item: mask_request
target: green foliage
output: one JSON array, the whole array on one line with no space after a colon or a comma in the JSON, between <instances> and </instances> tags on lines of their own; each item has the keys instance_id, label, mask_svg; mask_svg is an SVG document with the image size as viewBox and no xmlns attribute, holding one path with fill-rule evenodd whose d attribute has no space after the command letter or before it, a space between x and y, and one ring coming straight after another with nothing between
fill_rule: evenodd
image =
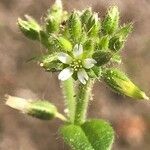
<instances>
[{"instance_id":1,"label":"green foliage","mask_svg":"<svg viewBox=\"0 0 150 150\"><path fill-rule=\"evenodd\" d=\"M111 148L111 146L114 140L114 132L111 126L106 122L102 120L97 120L91 120L86 122L80 126L74 125L64 125L60 130L60 132L64 139L66 143L70 145L70 147L74 150L110 150Z\"/></svg>"}]
</instances>

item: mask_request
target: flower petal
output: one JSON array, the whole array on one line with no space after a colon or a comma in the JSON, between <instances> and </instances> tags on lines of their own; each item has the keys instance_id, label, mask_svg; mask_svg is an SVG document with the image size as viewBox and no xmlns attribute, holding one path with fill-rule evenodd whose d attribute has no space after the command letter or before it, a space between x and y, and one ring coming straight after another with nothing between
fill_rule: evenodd
<instances>
[{"instance_id":1,"label":"flower petal","mask_svg":"<svg viewBox=\"0 0 150 150\"><path fill-rule=\"evenodd\" d=\"M83 48L81 44L77 44L74 46L73 53L74 57L76 58L80 57L83 53Z\"/></svg>"},{"instance_id":2,"label":"flower petal","mask_svg":"<svg viewBox=\"0 0 150 150\"><path fill-rule=\"evenodd\" d=\"M72 59L72 57L65 53L62 52L58 54L58 61L59 59L62 63L66 64L70 64Z\"/></svg>"},{"instance_id":3,"label":"flower petal","mask_svg":"<svg viewBox=\"0 0 150 150\"><path fill-rule=\"evenodd\" d=\"M97 63L94 59L90 58L88 58L84 60L83 65L86 69L90 69L91 68Z\"/></svg>"},{"instance_id":4,"label":"flower petal","mask_svg":"<svg viewBox=\"0 0 150 150\"><path fill-rule=\"evenodd\" d=\"M63 69L59 74L58 77L58 79L64 81L71 77L73 73L73 70L72 69L68 67L68 68Z\"/></svg>"},{"instance_id":5,"label":"flower petal","mask_svg":"<svg viewBox=\"0 0 150 150\"><path fill-rule=\"evenodd\" d=\"M77 74L79 80L82 84L86 84L86 82L89 78L85 70L84 69L80 69Z\"/></svg>"}]
</instances>

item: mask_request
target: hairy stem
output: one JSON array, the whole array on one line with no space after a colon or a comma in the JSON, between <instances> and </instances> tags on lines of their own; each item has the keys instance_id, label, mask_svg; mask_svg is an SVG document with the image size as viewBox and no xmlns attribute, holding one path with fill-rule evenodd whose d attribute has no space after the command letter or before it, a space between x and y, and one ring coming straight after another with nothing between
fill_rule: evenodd
<instances>
[{"instance_id":1,"label":"hairy stem","mask_svg":"<svg viewBox=\"0 0 150 150\"><path fill-rule=\"evenodd\" d=\"M74 123L75 113L76 102L75 97L74 87L74 83L72 78L71 78L67 80L62 82L62 88L65 100L66 105L68 110L68 114L69 120L71 123Z\"/></svg>"},{"instance_id":2,"label":"hairy stem","mask_svg":"<svg viewBox=\"0 0 150 150\"><path fill-rule=\"evenodd\" d=\"M87 85L82 85L84 84L79 83L77 91L76 104L76 108L75 119L75 123L77 124L81 124L85 121L86 117L87 110L88 106L89 98L90 100L91 92L93 83L92 79L90 82L90 80L85 84Z\"/></svg>"}]
</instances>

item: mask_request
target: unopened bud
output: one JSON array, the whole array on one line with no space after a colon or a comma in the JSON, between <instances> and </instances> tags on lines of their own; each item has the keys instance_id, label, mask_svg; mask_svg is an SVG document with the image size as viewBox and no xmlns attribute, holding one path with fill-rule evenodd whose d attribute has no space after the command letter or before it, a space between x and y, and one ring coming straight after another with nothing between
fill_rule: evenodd
<instances>
[{"instance_id":1,"label":"unopened bud","mask_svg":"<svg viewBox=\"0 0 150 150\"><path fill-rule=\"evenodd\" d=\"M52 33L57 32L59 31L60 23L61 25L63 11L62 8L62 4L61 0L56 0L54 4L51 8L51 9L48 10L48 13L46 19L46 29L48 33Z\"/></svg>"},{"instance_id":2,"label":"unopened bud","mask_svg":"<svg viewBox=\"0 0 150 150\"><path fill-rule=\"evenodd\" d=\"M81 20L83 25L87 23L89 19L92 15L92 11L91 8L87 8L89 9L84 10L82 15L81 16Z\"/></svg>"},{"instance_id":3,"label":"unopened bud","mask_svg":"<svg viewBox=\"0 0 150 150\"><path fill-rule=\"evenodd\" d=\"M72 13L69 18L68 22L69 32L71 36L71 37L75 42L79 42L81 37L82 31L82 24L80 18L80 17L77 11L76 11L72 12Z\"/></svg>"},{"instance_id":4,"label":"unopened bud","mask_svg":"<svg viewBox=\"0 0 150 150\"><path fill-rule=\"evenodd\" d=\"M148 100L149 99L144 92L137 87L125 74L117 69L107 69L104 74L103 76L104 80L112 89L118 93L128 96L132 98L139 99L144 99Z\"/></svg>"},{"instance_id":5,"label":"unopened bud","mask_svg":"<svg viewBox=\"0 0 150 150\"><path fill-rule=\"evenodd\" d=\"M18 18L18 25L23 34L27 37L33 40L38 40L39 38L39 33L41 29L41 28L37 22L31 17L27 15L25 15L26 20L22 20L21 18Z\"/></svg>"},{"instance_id":6,"label":"unopened bud","mask_svg":"<svg viewBox=\"0 0 150 150\"><path fill-rule=\"evenodd\" d=\"M116 37L112 37L109 42L109 49L115 52L117 52L123 48L125 41L122 37L123 36L117 37L119 36L114 36Z\"/></svg>"},{"instance_id":7,"label":"unopened bud","mask_svg":"<svg viewBox=\"0 0 150 150\"><path fill-rule=\"evenodd\" d=\"M103 22L102 23L102 30L104 34L112 34L117 30L119 22L119 12L117 7L115 6L113 7L112 7L109 9L107 14Z\"/></svg>"},{"instance_id":8,"label":"unopened bud","mask_svg":"<svg viewBox=\"0 0 150 150\"><path fill-rule=\"evenodd\" d=\"M113 53L109 51L98 51L94 53L92 57L94 58L92 59L95 59L97 63L96 65L101 66L108 63L112 57L113 55Z\"/></svg>"},{"instance_id":9,"label":"unopened bud","mask_svg":"<svg viewBox=\"0 0 150 150\"><path fill-rule=\"evenodd\" d=\"M47 101L37 100L38 101L27 100L22 98L10 96L6 96L6 105L7 105L22 112L23 113L27 114L34 117L44 120L48 120L52 119L57 116L57 108L52 104Z\"/></svg>"}]
</instances>

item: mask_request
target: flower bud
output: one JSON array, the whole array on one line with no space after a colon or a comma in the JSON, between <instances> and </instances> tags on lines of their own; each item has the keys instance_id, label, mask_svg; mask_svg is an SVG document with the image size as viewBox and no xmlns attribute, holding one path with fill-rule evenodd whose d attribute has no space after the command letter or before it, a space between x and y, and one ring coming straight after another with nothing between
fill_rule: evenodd
<instances>
[{"instance_id":1,"label":"flower bud","mask_svg":"<svg viewBox=\"0 0 150 150\"><path fill-rule=\"evenodd\" d=\"M76 43L80 42L80 38L82 33L82 24L80 18L80 17L77 11L76 11L72 12L72 13L69 18L68 22L69 32L71 37L74 41Z\"/></svg>"},{"instance_id":2,"label":"flower bud","mask_svg":"<svg viewBox=\"0 0 150 150\"><path fill-rule=\"evenodd\" d=\"M123 48L125 41L122 37L122 36L119 37L117 36L113 37L112 37L109 42L109 49L113 51L113 52L117 52Z\"/></svg>"},{"instance_id":3,"label":"flower bud","mask_svg":"<svg viewBox=\"0 0 150 150\"><path fill-rule=\"evenodd\" d=\"M63 12L62 8L62 4L61 0L56 0L54 5L53 5L51 9L48 10L48 12L47 16L45 20L46 20L46 29L48 33L52 33L60 31L59 30L60 24L62 20L62 16Z\"/></svg>"},{"instance_id":4,"label":"flower bud","mask_svg":"<svg viewBox=\"0 0 150 150\"><path fill-rule=\"evenodd\" d=\"M109 62L113 55L113 53L109 51L98 51L94 53L92 57L94 58L92 59L95 59L97 63L96 65L100 66L105 64Z\"/></svg>"},{"instance_id":5,"label":"flower bud","mask_svg":"<svg viewBox=\"0 0 150 150\"><path fill-rule=\"evenodd\" d=\"M8 95L6 98L6 105L7 105L22 112L23 113L27 114L36 118L38 118L44 120L48 120L52 119L57 116L57 108L52 104L47 101L37 100L38 101L27 100L22 98L10 96Z\"/></svg>"},{"instance_id":6,"label":"flower bud","mask_svg":"<svg viewBox=\"0 0 150 150\"><path fill-rule=\"evenodd\" d=\"M119 22L119 12L117 7L115 6L113 7L112 7L109 9L107 14L103 22L102 23L102 30L104 34L112 34L117 30Z\"/></svg>"},{"instance_id":7,"label":"flower bud","mask_svg":"<svg viewBox=\"0 0 150 150\"><path fill-rule=\"evenodd\" d=\"M118 93L128 96L132 98L139 99L147 99L147 100L149 99L144 92L139 89L125 74L117 69L107 69L103 75L104 80L112 89L113 90L117 92Z\"/></svg>"},{"instance_id":8,"label":"flower bud","mask_svg":"<svg viewBox=\"0 0 150 150\"><path fill-rule=\"evenodd\" d=\"M25 15L26 20L22 20L21 18L18 18L18 25L23 34L30 39L34 40L38 40L39 38L39 33L41 29L41 28L37 22L31 17L27 15Z\"/></svg>"}]
</instances>

